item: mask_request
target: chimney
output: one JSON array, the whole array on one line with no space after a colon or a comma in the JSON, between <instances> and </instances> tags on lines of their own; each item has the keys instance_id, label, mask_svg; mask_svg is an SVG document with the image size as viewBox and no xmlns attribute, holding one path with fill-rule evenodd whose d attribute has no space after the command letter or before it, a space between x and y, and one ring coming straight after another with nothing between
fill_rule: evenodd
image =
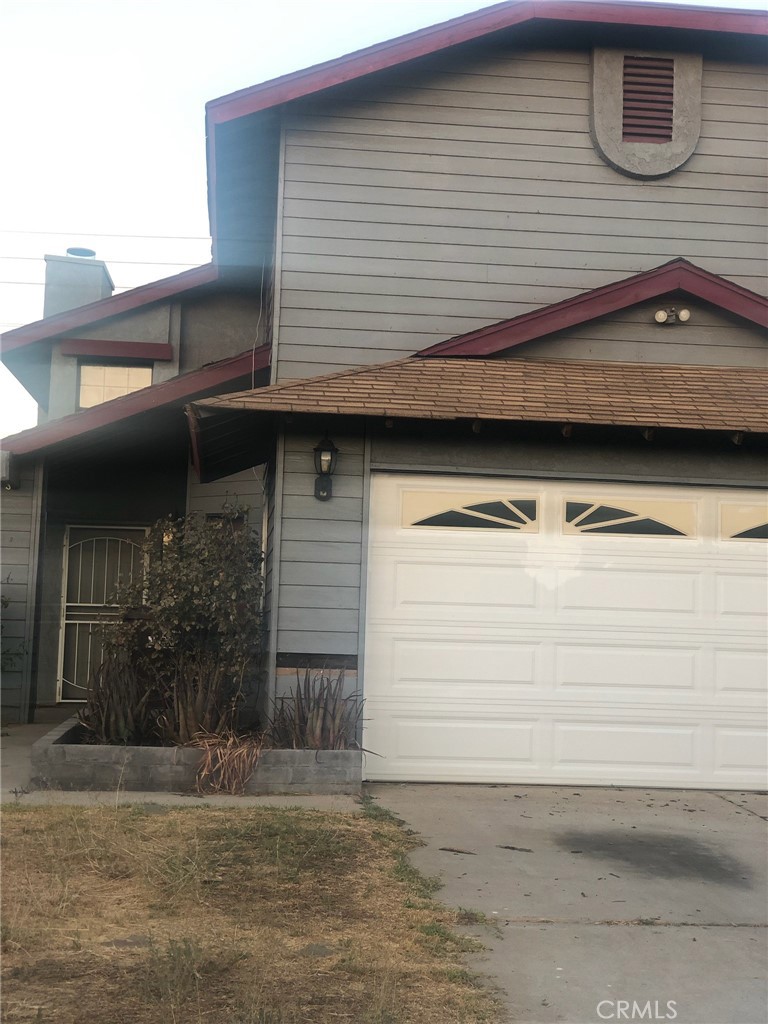
<instances>
[{"instance_id":1,"label":"chimney","mask_svg":"<svg viewBox=\"0 0 768 1024\"><path fill-rule=\"evenodd\" d=\"M74 247L67 249L67 256L45 255L46 267L43 316L47 317L109 297L113 294L114 285L105 263L95 259L95 252L90 249Z\"/></svg>"}]
</instances>

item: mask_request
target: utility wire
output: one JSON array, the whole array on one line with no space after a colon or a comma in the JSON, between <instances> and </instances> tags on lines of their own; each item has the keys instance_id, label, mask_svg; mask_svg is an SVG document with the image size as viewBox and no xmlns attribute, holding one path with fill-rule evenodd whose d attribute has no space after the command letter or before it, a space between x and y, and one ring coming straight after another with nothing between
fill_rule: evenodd
<instances>
[{"instance_id":1,"label":"utility wire","mask_svg":"<svg viewBox=\"0 0 768 1024\"><path fill-rule=\"evenodd\" d=\"M0 286L26 286L45 287L45 281L8 281L0 280ZM120 291L131 290L135 288L141 287L145 284L151 284L156 282L149 282L143 281L138 283L126 285L114 284L115 291Z\"/></svg>"},{"instance_id":2,"label":"utility wire","mask_svg":"<svg viewBox=\"0 0 768 1024\"><path fill-rule=\"evenodd\" d=\"M0 234L64 236L85 237L116 238L149 239L172 240L209 241L212 236L180 236L158 235L141 235L114 233L99 233L87 231L71 231L67 232L13 229L0 229Z\"/></svg>"},{"instance_id":3,"label":"utility wire","mask_svg":"<svg viewBox=\"0 0 768 1024\"><path fill-rule=\"evenodd\" d=\"M106 261L110 264L130 265L153 266L166 266L195 267L201 265L197 263L158 261L143 261L121 260L110 258ZM44 256L10 256L0 255L0 260L15 261L15 260L26 261L42 261Z\"/></svg>"}]
</instances>

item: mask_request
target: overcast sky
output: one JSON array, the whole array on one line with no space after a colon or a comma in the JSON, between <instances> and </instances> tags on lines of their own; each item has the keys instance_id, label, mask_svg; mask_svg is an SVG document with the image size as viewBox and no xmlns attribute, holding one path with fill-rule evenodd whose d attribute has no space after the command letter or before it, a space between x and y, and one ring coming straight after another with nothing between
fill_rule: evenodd
<instances>
[{"instance_id":1,"label":"overcast sky","mask_svg":"<svg viewBox=\"0 0 768 1024\"><path fill-rule=\"evenodd\" d=\"M204 108L206 100L492 4L479 0L2 0L0 7L0 93L3 97L4 154L0 167L0 332L42 317L44 253L62 254L71 245L91 246L107 263L118 291L172 274L210 260L206 198ZM35 404L4 368L0 368L0 437L35 424ZM762 0L724 1L716 6L763 8Z\"/></svg>"}]
</instances>

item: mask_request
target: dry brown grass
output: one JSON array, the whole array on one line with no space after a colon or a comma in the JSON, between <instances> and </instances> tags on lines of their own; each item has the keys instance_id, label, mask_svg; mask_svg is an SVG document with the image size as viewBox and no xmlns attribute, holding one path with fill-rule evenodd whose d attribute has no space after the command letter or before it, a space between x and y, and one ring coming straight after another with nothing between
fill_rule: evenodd
<instances>
[{"instance_id":1,"label":"dry brown grass","mask_svg":"<svg viewBox=\"0 0 768 1024\"><path fill-rule=\"evenodd\" d=\"M469 943L451 931L457 915L432 901L433 886L410 867L404 856L413 841L383 815L352 815L290 809L176 809L147 805L131 808L6 807L3 822L3 1020L8 1023L197 1024L226 1021L230 1024L446 1024L495 1020L495 1003L467 972L462 955Z\"/></svg>"}]
</instances>

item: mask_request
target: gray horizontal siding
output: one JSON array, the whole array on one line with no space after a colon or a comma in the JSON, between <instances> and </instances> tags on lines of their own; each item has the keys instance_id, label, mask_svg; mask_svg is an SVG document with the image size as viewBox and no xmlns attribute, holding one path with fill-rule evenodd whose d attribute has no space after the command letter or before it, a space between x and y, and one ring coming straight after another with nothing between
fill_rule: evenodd
<instances>
[{"instance_id":1,"label":"gray horizontal siding","mask_svg":"<svg viewBox=\"0 0 768 1024\"><path fill-rule=\"evenodd\" d=\"M190 469L188 481L187 508L189 513L214 514L221 513L225 506L235 505L248 508L249 521L253 529L261 532L262 522L264 479L264 467L254 467L209 483L200 483Z\"/></svg>"},{"instance_id":2,"label":"gray horizontal siding","mask_svg":"<svg viewBox=\"0 0 768 1024\"><path fill-rule=\"evenodd\" d=\"M4 492L0 517L1 538L0 557L2 572L0 579L0 592L10 603L2 612L2 636L0 643L5 657L13 656L9 666L2 674L2 712L4 722L26 721L26 707L31 679L31 662L36 584L37 553L40 523L40 480L36 479L35 464L27 463L21 468L19 488Z\"/></svg>"},{"instance_id":3,"label":"gray horizontal siding","mask_svg":"<svg viewBox=\"0 0 768 1024\"><path fill-rule=\"evenodd\" d=\"M612 171L595 153L589 137L589 54L542 52L507 56L498 54L456 68L447 63L401 78L401 84L352 102L315 101L286 120L278 377L301 376L398 357L440 340L557 301L682 256L754 290L765 291L766 79L760 68L705 62L701 137L696 153L681 170L662 180L641 183Z\"/></svg>"},{"instance_id":4,"label":"gray horizontal siding","mask_svg":"<svg viewBox=\"0 0 768 1024\"><path fill-rule=\"evenodd\" d=\"M342 564L359 564L361 547L360 543L326 543L322 545L322 553L318 552L319 545L315 539L304 541L283 541L281 546L282 564L290 562L315 564L320 556L323 565Z\"/></svg>"},{"instance_id":5,"label":"gray horizontal siding","mask_svg":"<svg viewBox=\"0 0 768 1024\"><path fill-rule=\"evenodd\" d=\"M321 602L326 609L357 609L359 605L360 586L328 586L324 585L314 586L305 584L287 585L283 579L281 589L281 603L283 610L294 609L314 608Z\"/></svg>"},{"instance_id":6,"label":"gray horizontal siding","mask_svg":"<svg viewBox=\"0 0 768 1024\"><path fill-rule=\"evenodd\" d=\"M655 310L671 305L670 301L656 300L599 320L530 343L509 353L509 357L587 359L632 362L766 367L768 363L768 341L763 329L724 316L705 304L692 299L677 302L692 311L689 323L657 325L654 319Z\"/></svg>"},{"instance_id":7,"label":"gray horizontal siding","mask_svg":"<svg viewBox=\"0 0 768 1024\"><path fill-rule=\"evenodd\" d=\"M398 152L392 152L393 139L388 139L389 147L379 149L347 149L324 145L325 135L317 139L314 145L289 145L286 156L298 166L290 180L322 181L330 177L319 169L326 167L334 171L343 158L346 171L372 171L372 183L387 184L386 173L391 181L392 172L409 175L409 187L421 181L437 180L443 188L452 191L463 189L468 180L481 186L479 191L496 191L494 178L502 179L501 192L515 195L506 173L510 161L534 162L539 166L549 163L562 164L565 150L571 163L592 166L593 151L591 146L577 147L564 146L559 136L547 146L521 143L516 134L515 144L484 143L480 155L477 145L453 142L448 145L426 145L422 142L410 152L398 145ZM723 140L717 147L702 140L693 159L703 160L708 149L716 151L706 161L710 173L727 173L727 164L733 160L727 153L735 147L732 140ZM747 176L764 176L764 140L739 140L740 159L747 161L743 169ZM654 202L651 198L637 196L636 202L647 204ZM695 164L693 169L677 172L683 174L696 174ZM626 189L624 199L632 202L632 193ZM404 188L403 183L391 182L390 187ZM299 174L299 165L307 169ZM656 184L657 196L662 186ZM682 211L676 210L677 215L680 220ZM605 216L604 210L597 215Z\"/></svg>"},{"instance_id":8,"label":"gray horizontal siding","mask_svg":"<svg viewBox=\"0 0 768 1024\"><path fill-rule=\"evenodd\" d=\"M280 633L280 652L303 654L316 654L332 656L337 655L358 655L358 641L357 632L349 633L328 632L304 629L298 630L282 629Z\"/></svg>"},{"instance_id":9,"label":"gray horizontal siding","mask_svg":"<svg viewBox=\"0 0 768 1024\"><path fill-rule=\"evenodd\" d=\"M324 600L323 592L328 586L328 573L325 560L315 561L293 560L285 563L281 571L281 585L289 591L288 606L292 606L291 601L295 602L295 587L302 589L305 595L301 607L313 607L311 600L319 602ZM335 561L333 571L334 587L345 592L359 586L359 565L357 561L340 562ZM359 546L355 546L355 551L359 553ZM291 550L296 551L295 547Z\"/></svg>"},{"instance_id":10,"label":"gray horizontal siding","mask_svg":"<svg viewBox=\"0 0 768 1024\"><path fill-rule=\"evenodd\" d=\"M363 440L353 434L339 436L334 430L333 439L339 449L337 468L333 478L333 498L325 503L314 498L315 477L312 450L323 432L317 431L288 432L285 437L280 553L281 557L277 620L277 653L300 655L312 654L345 655L357 653L357 642L362 544Z\"/></svg>"}]
</instances>

